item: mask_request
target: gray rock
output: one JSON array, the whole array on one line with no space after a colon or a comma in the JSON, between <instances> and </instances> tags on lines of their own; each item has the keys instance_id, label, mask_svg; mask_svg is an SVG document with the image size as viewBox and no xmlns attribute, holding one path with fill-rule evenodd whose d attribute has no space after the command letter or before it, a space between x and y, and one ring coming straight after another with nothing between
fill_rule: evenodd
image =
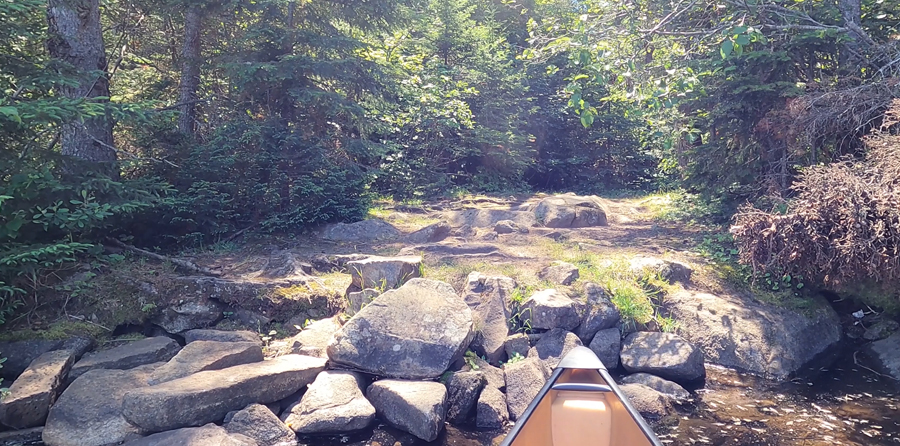
<instances>
[{"instance_id":1,"label":"gray rock","mask_svg":"<svg viewBox=\"0 0 900 446\"><path fill-rule=\"evenodd\" d=\"M347 294L349 303L346 313L351 316L355 315L358 312L366 305L367 305L382 293L377 290L369 288L358 292L351 292Z\"/></svg>"},{"instance_id":2,"label":"gray rock","mask_svg":"<svg viewBox=\"0 0 900 446\"><path fill-rule=\"evenodd\" d=\"M231 434L241 434L253 439L260 446L297 446L297 438L293 431L283 424L279 418L266 406L258 404L251 404L235 414L225 426L226 431Z\"/></svg>"},{"instance_id":3,"label":"gray rock","mask_svg":"<svg viewBox=\"0 0 900 446\"><path fill-rule=\"evenodd\" d=\"M0 432L0 445L5 446L13 446L36 445L41 444L41 438L43 430L43 426L40 427L3 432Z\"/></svg>"},{"instance_id":4,"label":"gray rock","mask_svg":"<svg viewBox=\"0 0 900 446\"><path fill-rule=\"evenodd\" d=\"M684 283L689 283L693 272L692 269L683 263L650 257L636 257L629 261L630 267L636 274L640 275L647 273L657 274L663 279L671 283L679 282Z\"/></svg>"},{"instance_id":5,"label":"gray rock","mask_svg":"<svg viewBox=\"0 0 900 446\"><path fill-rule=\"evenodd\" d=\"M425 227L406 236L406 242L412 244L431 243L438 242L446 238L451 233L451 228L449 224L442 221Z\"/></svg>"},{"instance_id":6,"label":"gray rock","mask_svg":"<svg viewBox=\"0 0 900 446\"><path fill-rule=\"evenodd\" d=\"M529 350L528 357L540 359L545 369L547 376L553 371L564 356L577 346L581 346L583 344L576 335L563 329L553 329L543 335L539 341Z\"/></svg>"},{"instance_id":7,"label":"gray rock","mask_svg":"<svg viewBox=\"0 0 900 446\"><path fill-rule=\"evenodd\" d=\"M868 349L873 353L875 358L880 362L880 365L888 374L896 379L900 380L900 331L886 338L873 342L868 345Z\"/></svg>"},{"instance_id":8,"label":"gray rock","mask_svg":"<svg viewBox=\"0 0 900 446\"><path fill-rule=\"evenodd\" d=\"M462 356L474 336L471 310L449 284L427 279L413 279L401 288L388 291L359 312L338 331L327 348L328 356L333 363L380 376L411 379L430 379L437 378Z\"/></svg>"},{"instance_id":9,"label":"gray rock","mask_svg":"<svg viewBox=\"0 0 900 446\"><path fill-rule=\"evenodd\" d=\"M536 221L534 213L526 211L519 211L500 209L493 209L478 208L447 212L445 215L449 223L455 227L468 226L476 228L485 228L492 227L501 221L513 221L521 227L530 227L535 225Z\"/></svg>"},{"instance_id":10,"label":"gray rock","mask_svg":"<svg viewBox=\"0 0 900 446\"><path fill-rule=\"evenodd\" d=\"M469 360L475 367L470 367L468 363L460 370L464 372L476 371L480 373L485 377L486 383L485 387L492 387L502 391L505 390L506 386L505 378L503 369L492 365L480 358L474 358Z\"/></svg>"},{"instance_id":11,"label":"gray rock","mask_svg":"<svg viewBox=\"0 0 900 446\"><path fill-rule=\"evenodd\" d=\"M375 409L365 397L362 388L362 377L357 373L345 371L325 371L320 373L297 404L293 406L281 416L288 428L300 434L342 433L365 429L375 420Z\"/></svg>"},{"instance_id":12,"label":"gray rock","mask_svg":"<svg viewBox=\"0 0 900 446\"><path fill-rule=\"evenodd\" d=\"M505 427L509 420L509 410L507 406L506 396L499 390L493 387L485 387L480 394L477 402L476 411L476 425L478 428L491 429L497 429Z\"/></svg>"},{"instance_id":13,"label":"gray rock","mask_svg":"<svg viewBox=\"0 0 900 446\"><path fill-rule=\"evenodd\" d=\"M22 340L24 341L0 342L0 352L6 360L0 369L0 377L8 381L12 381L22 374L31 363L33 361L43 354L61 348L64 340Z\"/></svg>"},{"instance_id":14,"label":"gray rock","mask_svg":"<svg viewBox=\"0 0 900 446\"><path fill-rule=\"evenodd\" d=\"M620 360L623 367L631 373L642 372L650 373L677 382L690 382L702 378L705 374L703 352L692 345L684 339L674 334L654 332L637 332L629 335L625 338L620 355Z\"/></svg>"},{"instance_id":15,"label":"gray rock","mask_svg":"<svg viewBox=\"0 0 900 446\"><path fill-rule=\"evenodd\" d=\"M224 316L225 305L217 301L201 296L193 296L192 298L180 303L167 307L151 318L151 322L161 327L169 333L178 334L188 330L208 327L221 320Z\"/></svg>"},{"instance_id":16,"label":"gray rock","mask_svg":"<svg viewBox=\"0 0 900 446\"><path fill-rule=\"evenodd\" d=\"M77 361L83 354L94 346L93 338L75 337L64 340L29 340L5 342L0 342L0 353L6 360L0 369L0 378L8 380L8 384L22 374L31 363L40 356L50 351L63 349L71 351Z\"/></svg>"},{"instance_id":17,"label":"gray rock","mask_svg":"<svg viewBox=\"0 0 900 446\"><path fill-rule=\"evenodd\" d=\"M885 319L877 322L868 328L867 328L862 337L866 340L874 341L886 338L899 329L900 329L900 323L890 319Z\"/></svg>"},{"instance_id":18,"label":"gray rock","mask_svg":"<svg viewBox=\"0 0 900 446\"><path fill-rule=\"evenodd\" d=\"M387 240L394 239L400 236L401 232L396 228L390 224L382 220L376 219L372 219L348 224L340 223L327 227L322 237L327 240L339 242L347 242L370 243Z\"/></svg>"},{"instance_id":19,"label":"gray rock","mask_svg":"<svg viewBox=\"0 0 900 446\"><path fill-rule=\"evenodd\" d=\"M531 347L528 336L522 333L518 333L508 337L505 343L505 351L509 359L514 358L517 354L526 358Z\"/></svg>"},{"instance_id":20,"label":"gray rock","mask_svg":"<svg viewBox=\"0 0 900 446\"><path fill-rule=\"evenodd\" d=\"M539 359L535 357L504 365L505 380L507 388L506 395L509 418L514 421L522 415L527 407L536 396L547 380L545 369Z\"/></svg>"},{"instance_id":21,"label":"gray rock","mask_svg":"<svg viewBox=\"0 0 900 446\"><path fill-rule=\"evenodd\" d=\"M0 402L0 423L16 429L22 429L35 427L43 425L48 415L49 409L55 402L63 389L65 378L74 361L74 356L70 350L57 350L45 353L34 360L9 388L9 393Z\"/></svg>"},{"instance_id":22,"label":"gray rock","mask_svg":"<svg viewBox=\"0 0 900 446\"><path fill-rule=\"evenodd\" d=\"M336 315L335 317L315 321L306 326L303 330L292 338L291 343L291 352L297 354L326 358L326 348L333 336L341 327L340 321Z\"/></svg>"},{"instance_id":23,"label":"gray rock","mask_svg":"<svg viewBox=\"0 0 900 446\"><path fill-rule=\"evenodd\" d=\"M583 197L566 194L546 198L540 201L535 208L534 213L537 222L548 228L576 228L602 226L607 226L607 213L604 206L599 198L592 196Z\"/></svg>"},{"instance_id":24,"label":"gray rock","mask_svg":"<svg viewBox=\"0 0 900 446\"><path fill-rule=\"evenodd\" d=\"M446 418L448 422L455 424L462 424L466 423L475 407L479 395L487 380L482 373L475 371L470 372L457 372L449 374L445 381L448 393L448 402Z\"/></svg>"},{"instance_id":25,"label":"gray rock","mask_svg":"<svg viewBox=\"0 0 900 446\"><path fill-rule=\"evenodd\" d=\"M128 369L143 365L159 362L164 362L169 360L179 352L181 348L175 340L165 337L153 337L136 341L107 350L87 354L79 361L75 363L68 375L68 381L72 382L87 371L98 369Z\"/></svg>"},{"instance_id":26,"label":"gray rock","mask_svg":"<svg viewBox=\"0 0 900 446\"><path fill-rule=\"evenodd\" d=\"M229 411L241 409L252 403L269 403L283 399L310 383L325 368L326 359L294 355L286 355L267 361L242 365L219 370L205 371L154 386L139 389L126 393L123 404L125 418L132 423L150 432L157 432L191 426L197 426L221 420Z\"/></svg>"},{"instance_id":27,"label":"gray rock","mask_svg":"<svg viewBox=\"0 0 900 446\"><path fill-rule=\"evenodd\" d=\"M360 289L372 288L386 290L397 288L411 279L421 276L420 270L423 260L421 256L384 257L373 256L362 260L351 261L346 264L352 279L352 285Z\"/></svg>"},{"instance_id":28,"label":"gray rock","mask_svg":"<svg viewBox=\"0 0 900 446\"><path fill-rule=\"evenodd\" d=\"M126 392L147 386L150 375L163 363L159 363L132 368L127 370L97 369L85 373L68 386L50 410L43 434L43 441L48 446L102 446L119 443L139 437L147 432L128 422L122 414L122 403Z\"/></svg>"},{"instance_id":29,"label":"gray rock","mask_svg":"<svg viewBox=\"0 0 900 446\"><path fill-rule=\"evenodd\" d=\"M589 347L597 356L606 367L611 370L618 367L621 347L621 334L618 328L614 327L598 331L594 336Z\"/></svg>"},{"instance_id":30,"label":"gray rock","mask_svg":"<svg viewBox=\"0 0 900 446\"><path fill-rule=\"evenodd\" d=\"M554 264L545 268L538 272L538 278L545 280L561 285L567 286L573 284L579 277L579 270L575 265L565 262L554 262Z\"/></svg>"},{"instance_id":31,"label":"gray rock","mask_svg":"<svg viewBox=\"0 0 900 446\"><path fill-rule=\"evenodd\" d=\"M261 344L262 342L259 334L249 331L242 330L240 331L231 331L207 329L196 329L190 330L183 333L186 343L191 343L195 341L237 342L253 342Z\"/></svg>"},{"instance_id":32,"label":"gray rock","mask_svg":"<svg viewBox=\"0 0 900 446\"><path fill-rule=\"evenodd\" d=\"M619 387L634 407L645 419L656 420L669 415L673 411L672 406L668 398L663 394L645 385L636 383L625 384Z\"/></svg>"},{"instance_id":33,"label":"gray rock","mask_svg":"<svg viewBox=\"0 0 900 446\"><path fill-rule=\"evenodd\" d=\"M240 434L230 434L223 428L210 423L201 427L193 427L180 429L154 434L144 438L128 442L123 446L188 446L258 446L257 442L250 438Z\"/></svg>"},{"instance_id":34,"label":"gray rock","mask_svg":"<svg viewBox=\"0 0 900 446\"><path fill-rule=\"evenodd\" d=\"M625 377L620 380L620 384L641 384L651 388L665 395L678 400L682 400L690 398L690 393L680 385L674 382L666 380L657 376L645 373L636 373Z\"/></svg>"},{"instance_id":35,"label":"gray rock","mask_svg":"<svg viewBox=\"0 0 900 446\"><path fill-rule=\"evenodd\" d=\"M602 330L617 327L621 319L620 310L609 300L604 296L592 296L589 294L588 301L584 310L584 314L581 323L574 332L583 342L587 343L591 341L596 333Z\"/></svg>"},{"instance_id":36,"label":"gray rock","mask_svg":"<svg viewBox=\"0 0 900 446\"><path fill-rule=\"evenodd\" d=\"M784 379L842 338L842 330L839 317L827 302L822 299L809 300L813 307L796 310L759 302L749 297L730 295L716 295L686 291L677 291L666 296L663 306L679 323L679 332L689 341L703 350L707 361L727 367L756 373L777 379Z\"/></svg>"},{"instance_id":37,"label":"gray rock","mask_svg":"<svg viewBox=\"0 0 900 446\"><path fill-rule=\"evenodd\" d=\"M494 225L494 232L498 234L524 233L528 233L529 231L527 228L520 225L514 221L510 220L501 220Z\"/></svg>"},{"instance_id":38,"label":"gray rock","mask_svg":"<svg viewBox=\"0 0 900 446\"><path fill-rule=\"evenodd\" d=\"M583 286L584 293L588 304L594 304L598 303L609 302L611 298L605 289L601 286L595 283L591 282L586 282Z\"/></svg>"},{"instance_id":39,"label":"gray rock","mask_svg":"<svg viewBox=\"0 0 900 446\"><path fill-rule=\"evenodd\" d=\"M547 330L557 328L568 330L573 330L580 324L581 320L576 302L555 289L547 289L535 293L523 302L521 313L523 318L529 320L532 329Z\"/></svg>"},{"instance_id":40,"label":"gray rock","mask_svg":"<svg viewBox=\"0 0 900 446\"><path fill-rule=\"evenodd\" d=\"M196 341L186 345L180 352L153 373L149 381L149 385L155 385L181 378L201 371L221 369L249 363L263 361L264 357L262 350L259 344L255 342L232 342Z\"/></svg>"},{"instance_id":41,"label":"gray rock","mask_svg":"<svg viewBox=\"0 0 900 446\"><path fill-rule=\"evenodd\" d=\"M262 327L264 327L271 323L272 319L260 313L242 308L234 309L234 313L233 317L243 325L251 327L256 327L257 330L262 330Z\"/></svg>"},{"instance_id":42,"label":"gray rock","mask_svg":"<svg viewBox=\"0 0 900 446\"><path fill-rule=\"evenodd\" d=\"M379 380L368 387L367 394L379 417L391 425L426 441L434 441L443 429L445 417L447 397L447 390L441 383L431 382L395 380Z\"/></svg>"},{"instance_id":43,"label":"gray rock","mask_svg":"<svg viewBox=\"0 0 900 446\"><path fill-rule=\"evenodd\" d=\"M455 230L451 232L451 235L465 239L475 237L477 234L477 230L470 225L463 225Z\"/></svg>"},{"instance_id":44,"label":"gray rock","mask_svg":"<svg viewBox=\"0 0 900 446\"><path fill-rule=\"evenodd\" d=\"M491 362L496 363L503 358L505 342L509 333L508 324L510 317L507 304L516 286L514 279L503 276L488 276L475 271L468 275L463 295L464 302L471 308L476 334L471 347L476 353L483 355Z\"/></svg>"}]
</instances>

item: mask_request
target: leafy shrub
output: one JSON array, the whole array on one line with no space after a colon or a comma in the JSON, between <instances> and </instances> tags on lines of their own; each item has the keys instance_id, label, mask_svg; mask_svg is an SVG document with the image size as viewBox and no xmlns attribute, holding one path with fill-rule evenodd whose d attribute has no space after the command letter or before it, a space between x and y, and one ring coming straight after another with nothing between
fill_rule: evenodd
<instances>
[{"instance_id":1,"label":"leafy shrub","mask_svg":"<svg viewBox=\"0 0 900 446\"><path fill-rule=\"evenodd\" d=\"M0 325L20 304L20 297L28 291L38 291L43 273L75 260L78 255L92 252L99 253L99 248L94 243L111 234L111 230L126 218L155 205L165 190L164 185L151 181L118 181L92 173L78 176L58 174L46 167L5 176L0 183Z\"/></svg>"}]
</instances>

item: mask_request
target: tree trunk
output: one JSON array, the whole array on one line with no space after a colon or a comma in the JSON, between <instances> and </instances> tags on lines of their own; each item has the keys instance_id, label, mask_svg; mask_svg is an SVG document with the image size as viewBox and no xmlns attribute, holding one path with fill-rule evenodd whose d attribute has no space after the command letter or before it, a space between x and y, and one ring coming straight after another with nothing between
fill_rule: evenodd
<instances>
[{"instance_id":1,"label":"tree trunk","mask_svg":"<svg viewBox=\"0 0 900 446\"><path fill-rule=\"evenodd\" d=\"M69 64L76 70L77 82L71 85L60 85L58 88L61 95L68 98L89 100L99 97L109 97L109 79L106 72L107 65L100 21L99 0L49 0L48 9L49 38L48 49L51 56ZM112 129L113 123L108 114L64 125L61 130L61 151L63 155L100 165L101 170L113 171L117 158L113 143Z\"/></svg>"},{"instance_id":2,"label":"tree trunk","mask_svg":"<svg viewBox=\"0 0 900 446\"><path fill-rule=\"evenodd\" d=\"M178 123L178 128L183 133L193 135L196 129L197 116L196 109L198 97L197 93L200 82L201 42L200 38L202 25L202 12L200 6L190 4L187 8L185 16L184 41L182 52L182 67L180 85L180 94L179 103L183 104L180 108L180 113Z\"/></svg>"},{"instance_id":3,"label":"tree trunk","mask_svg":"<svg viewBox=\"0 0 900 446\"><path fill-rule=\"evenodd\" d=\"M845 45L846 51L841 55L840 60L841 65L850 69L858 70L857 61L863 57L861 52L863 43L867 43L870 39L861 27L861 0L838 0L838 6L841 12L844 25L849 31L847 34L850 39Z\"/></svg>"}]
</instances>

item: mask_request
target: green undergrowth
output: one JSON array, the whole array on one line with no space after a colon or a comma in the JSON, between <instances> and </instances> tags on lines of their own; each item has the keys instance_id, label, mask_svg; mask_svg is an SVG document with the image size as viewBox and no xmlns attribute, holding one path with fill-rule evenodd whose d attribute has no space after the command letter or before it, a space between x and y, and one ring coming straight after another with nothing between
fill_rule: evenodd
<instances>
[{"instance_id":1,"label":"green undergrowth","mask_svg":"<svg viewBox=\"0 0 900 446\"><path fill-rule=\"evenodd\" d=\"M774 272L754 272L751 267L739 262L739 253L731 234L723 231L710 233L693 248L696 252L707 259L711 270L716 277L731 288L751 294L758 301L783 308L807 312L813 311L823 305L824 301L819 297L816 287L808 282L807 278Z\"/></svg>"}]
</instances>

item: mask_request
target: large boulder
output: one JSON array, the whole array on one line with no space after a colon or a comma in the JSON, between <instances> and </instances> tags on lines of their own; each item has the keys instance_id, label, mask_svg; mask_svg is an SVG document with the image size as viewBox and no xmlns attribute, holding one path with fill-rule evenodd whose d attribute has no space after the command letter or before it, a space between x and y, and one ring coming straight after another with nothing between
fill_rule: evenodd
<instances>
[{"instance_id":1,"label":"large boulder","mask_svg":"<svg viewBox=\"0 0 900 446\"><path fill-rule=\"evenodd\" d=\"M186 345L180 352L153 373L149 381L150 386L181 378L204 370L217 370L238 365L262 361L264 357L261 347L257 342L232 342L196 341Z\"/></svg>"},{"instance_id":2,"label":"large boulder","mask_svg":"<svg viewBox=\"0 0 900 446\"><path fill-rule=\"evenodd\" d=\"M900 323L890 319L883 319L885 320L880 320L866 329L862 336L864 340L875 341L889 337L893 333L900 329Z\"/></svg>"},{"instance_id":3,"label":"large boulder","mask_svg":"<svg viewBox=\"0 0 900 446\"><path fill-rule=\"evenodd\" d=\"M343 242L370 243L392 239L399 237L402 233L396 228L383 220L373 219L348 224L340 223L327 227L323 235L323 238L330 241Z\"/></svg>"},{"instance_id":4,"label":"large boulder","mask_svg":"<svg viewBox=\"0 0 900 446\"><path fill-rule=\"evenodd\" d=\"M447 396L446 388L442 384L434 382L391 380L381 380L371 384L366 392L379 417L391 425L401 430L408 432L425 441L434 441L443 429L445 417Z\"/></svg>"},{"instance_id":5,"label":"large boulder","mask_svg":"<svg viewBox=\"0 0 900 446\"><path fill-rule=\"evenodd\" d=\"M874 357L880 362L880 365L886 373L900 381L900 331L886 338L869 344L868 349L872 352Z\"/></svg>"},{"instance_id":6,"label":"large boulder","mask_svg":"<svg viewBox=\"0 0 900 446\"><path fill-rule=\"evenodd\" d=\"M147 386L150 375L163 363L158 363L133 368L128 370L98 369L87 372L70 384L50 410L43 433L43 441L48 446L102 446L119 443L139 437L147 432L124 419L122 404L126 392Z\"/></svg>"},{"instance_id":7,"label":"large boulder","mask_svg":"<svg viewBox=\"0 0 900 446\"><path fill-rule=\"evenodd\" d=\"M579 272L578 267L570 263L558 261L543 269L538 272L538 278L560 285L568 286L574 283L579 277Z\"/></svg>"},{"instance_id":8,"label":"large boulder","mask_svg":"<svg viewBox=\"0 0 900 446\"><path fill-rule=\"evenodd\" d=\"M703 352L684 339L672 333L648 332L637 332L629 335L625 338L620 355L621 364L629 373L645 372L678 382L693 382L705 376Z\"/></svg>"},{"instance_id":9,"label":"large boulder","mask_svg":"<svg viewBox=\"0 0 900 446\"><path fill-rule=\"evenodd\" d=\"M380 376L411 379L430 379L437 378L462 356L474 336L471 310L449 284L427 279L413 279L401 288L387 292L361 310L337 332L327 348L328 356L333 363Z\"/></svg>"},{"instance_id":10,"label":"large boulder","mask_svg":"<svg viewBox=\"0 0 900 446\"><path fill-rule=\"evenodd\" d=\"M249 331L244 330L232 331L208 329L196 329L183 332L184 339L187 344L197 341L235 342L253 342L261 344L262 342L259 334Z\"/></svg>"},{"instance_id":11,"label":"large boulder","mask_svg":"<svg viewBox=\"0 0 900 446\"><path fill-rule=\"evenodd\" d=\"M842 330L839 317L827 302L822 299L809 300L810 308L792 309L759 302L749 297L726 295L717 295L681 290L666 296L664 307L680 324L680 332L689 341L702 349L708 361L723 366L764 375L776 379L784 379L842 338Z\"/></svg>"},{"instance_id":12,"label":"large boulder","mask_svg":"<svg viewBox=\"0 0 900 446\"><path fill-rule=\"evenodd\" d=\"M615 327L598 331L590 342L589 347L597 356L608 369L614 369L618 367L621 347L621 334L619 329Z\"/></svg>"},{"instance_id":13,"label":"large boulder","mask_svg":"<svg viewBox=\"0 0 900 446\"><path fill-rule=\"evenodd\" d=\"M454 424L463 424L467 422L476 404L479 394L486 383L486 379L482 373L475 371L468 372L457 372L449 374L445 379L445 383L448 393L447 421Z\"/></svg>"},{"instance_id":14,"label":"large boulder","mask_svg":"<svg viewBox=\"0 0 900 446\"><path fill-rule=\"evenodd\" d=\"M651 388L663 394L678 400L682 400L690 398L690 393L677 383L661 378L657 376L645 373L636 373L625 377L620 380L620 384L641 384Z\"/></svg>"},{"instance_id":15,"label":"large boulder","mask_svg":"<svg viewBox=\"0 0 900 446\"><path fill-rule=\"evenodd\" d=\"M514 221L510 220L502 220L497 222L494 226L494 232L498 234L503 234L522 233L524 234L529 232L528 228L520 225Z\"/></svg>"},{"instance_id":16,"label":"large boulder","mask_svg":"<svg viewBox=\"0 0 900 446\"><path fill-rule=\"evenodd\" d=\"M468 275L462 298L472 311L476 334L471 347L477 353L484 356L491 362L496 363L503 358L506 340L509 334L508 323L510 316L507 304L516 287L515 280L505 276L488 276L478 272L473 272Z\"/></svg>"},{"instance_id":17,"label":"large boulder","mask_svg":"<svg viewBox=\"0 0 900 446\"><path fill-rule=\"evenodd\" d=\"M602 226L607 226L607 213L603 204L599 198L592 196L584 197L566 194L545 198L538 203L534 210L534 214L537 222L546 227L553 228L576 228Z\"/></svg>"},{"instance_id":18,"label":"large boulder","mask_svg":"<svg viewBox=\"0 0 900 446\"><path fill-rule=\"evenodd\" d=\"M450 225L446 222L441 221L427 226L412 233L407 235L404 240L408 243L414 244L431 243L438 242L446 238L450 233L452 229Z\"/></svg>"},{"instance_id":19,"label":"large boulder","mask_svg":"<svg viewBox=\"0 0 900 446\"><path fill-rule=\"evenodd\" d=\"M128 369L143 365L170 360L182 349L175 340L165 337L151 337L106 350L87 354L73 366L68 375L68 381L71 382L86 372L95 369Z\"/></svg>"},{"instance_id":20,"label":"large boulder","mask_svg":"<svg viewBox=\"0 0 900 446\"><path fill-rule=\"evenodd\" d=\"M652 420L657 420L671 414L673 409L670 400L663 394L645 385L637 383L620 385L620 389L625 395L634 408L645 418Z\"/></svg>"},{"instance_id":21,"label":"large boulder","mask_svg":"<svg viewBox=\"0 0 900 446\"><path fill-rule=\"evenodd\" d=\"M467 226L475 228L483 228L492 227L502 221L511 221L520 227L528 228L535 225L536 221L535 216L533 212L509 210L505 209L493 209L478 208L456 211L451 211L446 214L447 220L455 227Z\"/></svg>"},{"instance_id":22,"label":"large boulder","mask_svg":"<svg viewBox=\"0 0 900 446\"><path fill-rule=\"evenodd\" d=\"M315 321L306 326L303 330L291 339L291 353L319 357L327 357L326 352L326 348L333 336L341 327L340 321L336 315L335 317Z\"/></svg>"},{"instance_id":23,"label":"large boulder","mask_svg":"<svg viewBox=\"0 0 900 446\"><path fill-rule=\"evenodd\" d=\"M222 420L229 411L241 409L252 403L270 403L283 399L312 382L316 375L325 368L326 359L295 355L286 355L267 361L241 365L219 370L205 371L154 386L139 389L126 393L123 404L125 417L132 423L150 432L158 432L185 427L201 425Z\"/></svg>"},{"instance_id":24,"label":"large boulder","mask_svg":"<svg viewBox=\"0 0 900 446\"><path fill-rule=\"evenodd\" d=\"M661 278L671 283L679 282L684 283L689 283L693 272L691 268L683 263L661 259L653 257L635 257L629 261L629 265L632 271L639 276L647 273L656 274Z\"/></svg>"},{"instance_id":25,"label":"large boulder","mask_svg":"<svg viewBox=\"0 0 900 446\"><path fill-rule=\"evenodd\" d=\"M260 446L297 446L297 438L293 431L283 424L279 418L266 406L258 404L252 404L234 414L225 426L226 431L231 434L241 434L253 439Z\"/></svg>"},{"instance_id":26,"label":"large boulder","mask_svg":"<svg viewBox=\"0 0 900 446\"><path fill-rule=\"evenodd\" d=\"M561 292L554 289L548 289L536 292L523 302L520 318L530 321L531 329L547 330L558 328L569 330L575 329L581 322L577 303Z\"/></svg>"},{"instance_id":27,"label":"large boulder","mask_svg":"<svg viewBox=\"0 0 900 446\"><path fill-rule=\"evenodd\" d=\"M358 312L366 305L370 303L382 293L375 289L368 288L361 291L347 293L348 302L348 306L346 313L351 316L355 315Z\"/></svg>"},{"instance_id":28,"label":"large boulder","mask_svg":"<svg viewBox=\"0 0 900 446\"><path fill-rule=\"evenodd\" d=\"M375 420L375 409L365 397L362 388L363 377L356 373L347 371L324 371L318 375L298 403L294 405L281 416L285 424L294 431L300 434L346 433L366 428Z\"/></svg>"},{"instance_id":29,"label":"large boulder","mask_svg":"<svg viewBox=\"0 0 900 446\"><path fill-rule=\"evenodd\" d=\"M554 329L544 334L529 351L528 356L540 359L548 376L567 353L576 347L582 346L582 343L576 335L563 329Z\"/></svg>"},{"instance_id":30,"label":"large boulder","mask_svg":"<svg viewBox=\"0 0 900 446\"><path fill-rule=\"evenodd\" d=\"M514 421L520 417L531 402L537 395L547 380L546 370L538 358L534 357L504 365L504 369L506 385L506 396L510 419Z\"/></svg>"},{"instance_id":31,"label":"large boulder","mask_svg":"<svg viewBox=\"0 0 900 446\"><path fill-rule=\"evenodd\" d=\"M168 333L177 334L193 329L210 327L223 318L226 307L223 303L201 296L192 296L192 297L176 304L167 306L151 318L151 322L161 327Z\"/></svg>"},{"instance_id":32,"label":"large boulder","mask_svg":"<svg viewBox=\"0 0 900 446\"><path fill-rule=\"evenodd\" d=\"M35 359L47 352L55 350L70 350L75 357L76 361L88 350L94 346L93 340L89 338L75 337L63 340L41 340L43 339L0 342L0 356L7 359L0 369L0 378L7 380L8 384L22 374Z\"/></svg>"},{"instance_id":33,"label":"large boulder","mask_svg":"<svg viewBox=\"0 0 900 446\"><path fill-rule=\"evenodd\" d=\"M604 294L588 292L588 297L581 323L574 332L585 343L589 343L597 332L610 328L617 327L621 318L620 311ZM586 289L591 288L586 285Z\"/></svg>"},{"instance_id":34,"label":"large boulder","mask_svg":"<svg viewBox=\"0 0 900 446\"><path fill-rule=\"evenodd\" d=\"M45 353L35 359L9 388L9 393L0 400L0 423L16 429L24 429L43 425L47 417L50 408L54 403L63 389L65 378L74 361L74 356L70 350L57 350Z\"/></svg>"},{"instance_id":35,"label":"large boulder","mask_svg":"<svg viewBox=\"0 0 900 446\"><path fill-rule=\"evenodd\" d=\"M509 411L507 404L506 396L498 389L493 387L485 387L479 395L476 408L476 427L486 429L497 429L504 428L509 420Z\"/></svg>"},{"instance_id":36,"label":"large boulder","mask_svg":"<svg viewBox=\"0 0 900 446\"><path fill-rule=\"evenodd\" d=\"M352 285L360 289L373 288L383 290L393 289L402 285L411 279L421 277L421 268L423 260L421 256L412 256L390 257L372 256L365 259L351 261L346 264L352 279Z\"/></svg>"},{"instance_id":37,"label":"large boulder","mask_svg":"<svg viewBox=\"0 0 900 446\"><path fill-rule=\"evenodd\" d=\"M184 428L155 434L150 436L125 443L125 446L247 446L259 446L257 442L246 436L239 434L230 434L224 428L211 424L199 427Z\"/></svg>"}]
</instances>

